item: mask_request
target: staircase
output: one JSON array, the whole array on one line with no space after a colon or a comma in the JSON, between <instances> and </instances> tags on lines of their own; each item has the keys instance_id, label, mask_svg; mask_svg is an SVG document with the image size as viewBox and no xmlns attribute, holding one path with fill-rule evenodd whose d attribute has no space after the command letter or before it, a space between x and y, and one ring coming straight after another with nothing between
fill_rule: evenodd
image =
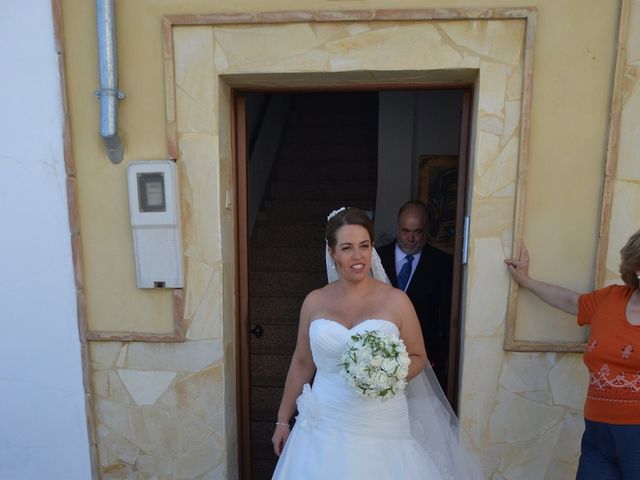
<instances>
[{"instance_id":1,"label":"staircase","mask_svg":"<svg viewBox=\"0 0 640 480\"><path fill-rule=\"evenodd\" d=\"M344 206L354 206L367 210L374 210L376 196L378 107L377 93L293 93L290 110L278 157L273 167L271 184L254 227L250 245L250 327L261 326L263 335L251 337L251 370L252 476L254 480L270 479L277 460L272 448L271 439L286 376L296 340L299 310L305 296L309 291L326 285L324 230L327 216L332 210Z\"/></svg>"}]
</instances>

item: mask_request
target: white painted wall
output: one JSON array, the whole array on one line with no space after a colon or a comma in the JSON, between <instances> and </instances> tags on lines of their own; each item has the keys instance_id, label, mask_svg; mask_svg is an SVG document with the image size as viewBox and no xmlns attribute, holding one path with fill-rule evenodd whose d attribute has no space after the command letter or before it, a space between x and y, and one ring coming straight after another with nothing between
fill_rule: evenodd
<instances>
[{"instance_id":1,"label":"white painted wall","mask_svg":"<svg viewBox=\"0 0 640 480\"><path fill-rule=\"evenodd\" d=\"M0 61L3 67L0 77L1 104L0 111L0 232L0 297L2 332L0 339L0 478L15 480L47 479L52 480L85 480L91 477L74 285L69 233L62 140L62 116L57 58L55 50L50 2L41 0L5 0L0 17Z\"/></svg>"},{"instance_id":2,"label":"white painted wall","mask_svg":"<svg viewBox=\"0 0 640 480\"><path fill-rule=\"evenodd\" d=\"M384 91L379 94L378 174L378 184L375 221L376 244L383 245L393 240L396 235L397 211L402 204L416 197L418 164L420 155L458 155L459 141L460 116L463 94L463 90L425 90L423 91Z\"/></svg>"}]
</instances>

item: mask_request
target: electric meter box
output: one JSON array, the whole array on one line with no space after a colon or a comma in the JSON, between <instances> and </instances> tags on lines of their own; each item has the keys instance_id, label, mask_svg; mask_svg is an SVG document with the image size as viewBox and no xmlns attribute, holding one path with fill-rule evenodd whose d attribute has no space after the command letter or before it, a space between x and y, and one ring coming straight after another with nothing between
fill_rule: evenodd
<instances>
[{"instance_id":1,"label":"electric meter box","mask_svg":"<svg viewBox=\"0 0 640 480\"><path fill-rule=\"evenodd\" d=\"M138 288L183 288L183 261L182 254L176 166L172 160L160 160L156 161L131 161L127 167L130 214L134 249L137 283Z\"/></svg>"}]
</instances>

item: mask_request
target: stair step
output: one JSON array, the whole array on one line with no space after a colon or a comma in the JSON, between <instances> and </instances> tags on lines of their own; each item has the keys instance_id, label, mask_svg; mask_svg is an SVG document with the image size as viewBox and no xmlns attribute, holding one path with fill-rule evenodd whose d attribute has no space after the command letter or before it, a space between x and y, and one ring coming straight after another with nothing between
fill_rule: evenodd
<instances>
[{"instance_id":1,"label":"stair step","mask_svg":"<svg viewBox=\"0 0 640 480\"><path fill-rule=\"evenodd\" d=\"M302 295L297 297L251 297L249 301L250 303L250 316L252 324L259 323L263 325L298 325L301 306L304 298Z\"/></svg>"},{"instance_id":2,"label":"stair step","mask_svg":"<svg viewBox=\"0 0 640 480\"><path fill-rule=\"evenodd\" d=\"M378 126L378 109L373 110L356 110L347 112L317 111L312 113L302 110L291 110L288 117L288 125L295 127L317 127L321 128L330 126L339 128L353 126L362 126L372 128L377 130Z\"/></svg>"},{"instance_id":3,"label":"stair step","mask_svg":"<svg viewBox=\"0 0 640 480\"><path fill-rule=\"evenodd\" d=\"M298 125L290 123L285 130L283 141L289 144L316 145L347 145L360 144L366 142L372 142L377 144L377 128L373 128L359 124L353 125L345 125L339 126L332 124L323 127Z\"/></svg>"},{"instance_id":4,"label":"stair step","mask_svg":"<svg viewBox=\"0 0 640 480\"><path fill-rule=\"evenodd\" d=\"M252 246L259 247L277 247L298 246L303 245L311 247L321 247L325 244L324 235L325 222L318 222L309 224L295 225L264 225L256 224L254 228L251 240Z\"/></svg>"},{"instance_id":5,"label":"stair step","mask_svg":"<svg viewBox=\"0 0 640 480\"><path fill-rule=\"evenodd\" d=\"M303 95L296 95L292 97L291 108L296 111L302 110L308 113L314 112L342 112L365 111L377 111L378 105L378 96L377 92L358 93L348 92L332 92L328 93L319 93Z\"/></svg>"},{"instance_id":6,"label":"stair step","mask_svg":"<svg viewBox=\"0 0 640 480\"><path fill-rule=\"evenodd\" d=\"M277 418L277 414L284 388L282 387L262 387L252 386L251 391L251 406L253 414L251 419L254 421L268 421L272 422Z\"/></svg>"},{"instance_id":7,"label":"stair step","mask_svg":"<svg viewBox=\"0 0 640 480\"><path fill-rule=\"evenodd\" d=\"M252 353L266 355L285 354L292 355L295 348L298 330L298 324L282 325L274 325L262 324L258 322L251 322L251 326L260 325L263 330L263 335L259 338L252 334L250 339Z\"/></svg>"},{"instance_id":8,"label":"stair step","mask_svg":"<svg viewBox=\"0 0 640 480\"><path fill-rule=\"evenodd\" d=\"M279 386L284 384L291 360L291 355L264 355L251 353L251 386Z\"/></svg>"},{"instance_id":9,"label":"stair step","mask_svg":"<svg viewBox=\"0 0 640 480\"><path fill-rule=\"evenodd\" d=\"M276 165L276 178L280 181L299 181L311 178L318 181L342 181L346 178L357 178L361 180L375 181L377 177L377 166L375 162L362 162L354 161L352 162L321 162L315 163L311 162L297 163L280 163Z\"/></svg>"},{"instance_id":10,"label":"stair step","mask_svg":"<svg viewBox=\"0 0 640 480\"><path fill-rule=\"evenodd\" d=\"M303 200L337 200L347 198L354 200L365 201L376 197L376 187L375 182L369 182L359 181L357 182L300 182L272 183L271 188L271 198L278 200L290 200L294 201Z\"/></svg>"},{"instance_id":11,"label":"stair step","mask_svg":"<svg viewBox=\"0 0 640 480\"><path fill-rule=\"evenodd\" d=\"M366 211L373 211L373 203L370 201L318 201L314 200L293 202L289 201L278 201L266 201L264 210L258 214L257 221L262 224L283 225L281 224L289 225L297 223L326 223L326 217L333 211L346 205L360 208Z\"/></svg>"},{"instance_id":12,"label":"stair step","mask_svg":"<svg viewBox=\"0 0 640 480\"><path fill-rule=\"evenodd\" d=\"M323 287L327 282L326 272L306 272L302 273L294 272L250 272L249 293L251 297L271 297L299 295L304 296L312 290Z\"/></svg>"},{"instance_id":13,"label":"stair step","mask_svg":"<svg viewBox=\"0 0 640 480\"><path fill-rule=\"evenodd\" d=\"M376 162L377 156L377 145L373 146L368 144L354 145L345 145L283 144L281 149L279 162L288 163L321 162Z\"/></svg>"},{"instance_id":14,"label":"stair step","mask_svg":"<svg viewBox=\"0 0 640 480\"><path fill-rule=\"evenodd\" d=\"M264 271L317 272L325 272L325 256L324 249L300 247L298 248L290 248L274 247L260 248L251 248L250 271Z\"/></svg>"}]
</instances>

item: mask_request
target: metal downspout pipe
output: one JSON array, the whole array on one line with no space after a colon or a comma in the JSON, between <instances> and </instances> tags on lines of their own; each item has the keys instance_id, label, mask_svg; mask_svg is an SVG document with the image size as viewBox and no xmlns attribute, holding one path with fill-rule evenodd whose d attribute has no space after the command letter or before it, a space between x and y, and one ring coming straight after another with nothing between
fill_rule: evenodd
<instances>
[{"instance_id":1,"label":"metal downspout pipe","mask_svg":"<svg viewBox=\"0 0 640 480\"><path fill-rule=\"evenodd\" d=\"M100 134L104 142L106 152L111 162L117 164L122 161L124 154L124 147L118 135L118 101L124 98L124 93L118 90L118 76L115 22L115 11L114 0L96 0L96 11L100 80L100 89L94 93L100 101Z\"/></svg>"}]
</instances>

